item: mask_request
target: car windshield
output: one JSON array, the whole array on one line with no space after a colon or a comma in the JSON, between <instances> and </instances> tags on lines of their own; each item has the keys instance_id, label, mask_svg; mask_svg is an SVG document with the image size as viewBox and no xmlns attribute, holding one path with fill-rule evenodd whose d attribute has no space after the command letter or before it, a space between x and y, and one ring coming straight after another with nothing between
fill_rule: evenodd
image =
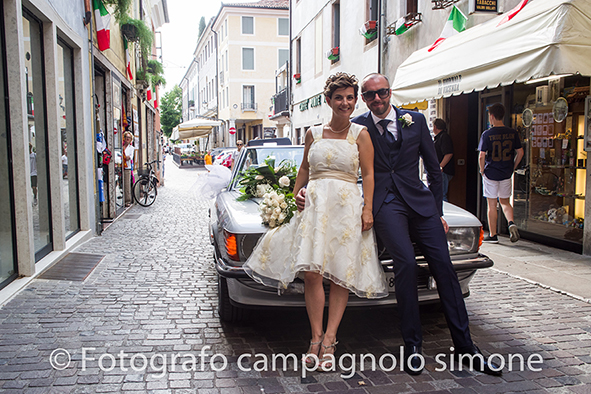
<instances>
[{"instance_id":1,"label":"car windshield","mask_svg":"<svg viewBox=\"0 0 591 394\"><path fill-rule=\"evenodd\" d=\"M247 148L245 154L243 153L240 157L239 166L237 172L235 172L236 178L233 183L233 188L237 190L239 187L238 183L242 178L241 173L249 167L264 164L265 160L270 157L275 159L275 166L279 165L283 160L288 160L294 163L298 168L302 161L304 149L304 146L290 146L268 147L261 146L263 147L251 147Z\"/></svg>"}]
</instances>

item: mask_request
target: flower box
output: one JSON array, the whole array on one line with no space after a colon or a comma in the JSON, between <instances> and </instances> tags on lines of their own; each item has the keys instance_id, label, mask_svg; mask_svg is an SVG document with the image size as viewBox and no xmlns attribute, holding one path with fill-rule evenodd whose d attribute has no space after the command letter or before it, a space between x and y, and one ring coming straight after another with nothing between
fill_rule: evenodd
<instances>
[{"instance_id":1,"label":"flower box","mask_svg":"<svg viewBox=\"0 0 591 394\"><path fill-rule=\"evenodd\" d=\"M301 74L299 73L297 73L293 75L294 80L295 78L296 84L302 83L301 82Z\"/></svg>"},{"instance_id":2,"label":"flower box","mask_svg":"<svg viewBox=\"0 0 591 394\"><path fill-rule=\"evenodd\" d=\"M364 26L365 26L366 31L375 30L377 27L377 21L371 20L366 22L365 22Z\"/></svg>"},{"instance_id":3,"label":"flower box","mask_svg":"<svg viewBox=\"0 0 591 394\"><path fill-rule=\"evenodd\" d=\"M332 48L327 54L328 59L334 62L339 60L339 47L334 47L336 48Z\"/></svg>"}]
</instances>

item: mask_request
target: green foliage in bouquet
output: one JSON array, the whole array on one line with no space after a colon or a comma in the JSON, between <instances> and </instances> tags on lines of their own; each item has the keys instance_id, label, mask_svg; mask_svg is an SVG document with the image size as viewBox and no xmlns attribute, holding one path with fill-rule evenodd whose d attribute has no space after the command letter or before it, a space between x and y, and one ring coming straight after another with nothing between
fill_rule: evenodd
<instances>
[{"instance_id":1,"label":"green foliage in bouquet","mask_svg":"<svg viewBox=\"0 0 591 394\"><path fill-rule=\"evenodd\" d=\"M273 228L289 222L297 209L294 195L292 191L295 184L295 180L297 176L297 167L292 161L284 160L275 168L275 159L270 157L266 159L263 165L255 166L250 167L241 173L242 178L239 183L242 187L240 190L242 194L236 199L239 201L244 201L251 198L261 198L264 200L259 204L263 224Z\"/></svg>"},{"instance_id":2,"label":"green foliage in bouquet","mask_svg":"<svg viewBox=\"0 0 591 394\"><path fill-rule=\"evenodd\" d=\"M240 190L242 194L237 200L242 201L257 197L262 198L266 192L273 190L285 195L293 197L293 189L297 175L297 167L291 160L284 160L275 168L275 158L269 157L264 161L264 165L252 166L241 172L242 179L238 182L242 186Z\"/></svg>"}]
</instances>

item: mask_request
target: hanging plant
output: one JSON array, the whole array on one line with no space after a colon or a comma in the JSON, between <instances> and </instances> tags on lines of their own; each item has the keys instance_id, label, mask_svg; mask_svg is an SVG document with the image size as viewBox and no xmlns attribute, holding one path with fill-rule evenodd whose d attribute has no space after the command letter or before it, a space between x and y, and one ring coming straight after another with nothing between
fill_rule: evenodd
<instances>
[{"instance_id":1,"label":"hanging plant","mask_svg":"<svg viewBox=\"0 0 591 394\"><path fill-rule=\"evenodd\" d=\"M111 6L114 8L113 14L117 23L121 24L122 20L126 18L131 5L133 0L103 0L103 4Z\"/></svg>"},{"instance_id":2,"label":"hanging plant","mask_svg":"<svg viewBox=\"0 0 591 394\"><path fill-rule=\"evenodd\" d=\"M122 20L121 30L122 28L122 34L134 32L133 36L131 37L126 36L129 41L139 42L140 50L143 58L148 60L148 55L151 53L153 37L153 33L151 29L146 25L144 21L138 19L134 19L127 16Z\"/></svg>"},{"instance_id":3,"label":"hanging plant","mask_svg":"<svg viewBox=\"0 0 591 394\"><path fill-rule=\"evenodd\" d=\"M155 87L161 85L165 85L166 81L163 76L164 72L162 63L156 60L147 60L147 68L146 72L150 74L150 78L152 86Z\"/></svg>"}]
</instances>

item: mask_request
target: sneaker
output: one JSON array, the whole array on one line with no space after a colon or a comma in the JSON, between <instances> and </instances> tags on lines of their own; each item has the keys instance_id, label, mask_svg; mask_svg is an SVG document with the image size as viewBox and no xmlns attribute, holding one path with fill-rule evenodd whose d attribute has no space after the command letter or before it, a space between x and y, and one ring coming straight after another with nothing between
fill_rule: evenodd
<instances>
[{"instance_id":1,"label":"sneaker","mask_svg":"<svg viewBox=\"0 0 591 394\"><path fill-rule=\"evenodd\" d=\"M513 242L517 242L520 238L520 237L517 226L515 224L511 224L508 228L510 235L510 241Z\"/></svg>"},{"instance_id":2,"label":"sneaker","mask_svg":"<svg viewBox=\"0 0 591 394\"><path fill-rule=\"evenodd\" d=\"M496 235L492 236L488 235L484 237L483 242L486 243L492 243L496 244L500 241L498 241L498 236Z\"/></svg>"}]
</instances>

